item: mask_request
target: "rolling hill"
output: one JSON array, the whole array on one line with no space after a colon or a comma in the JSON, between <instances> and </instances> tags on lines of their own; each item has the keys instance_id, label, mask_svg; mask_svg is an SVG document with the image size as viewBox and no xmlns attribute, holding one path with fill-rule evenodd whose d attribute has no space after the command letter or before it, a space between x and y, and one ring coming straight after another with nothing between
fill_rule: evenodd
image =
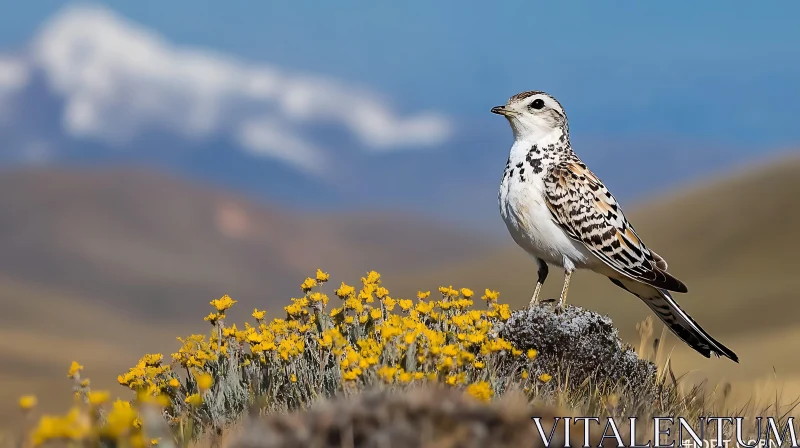
<instances>
[{"instance_id":1,"label":"rolling hill","mask_svg":"<svg viewBox=\"0 0 800 448\"><path fill-rule=\"evenodd\" d=\"M202 317L209 312L208 301L227 293L241 302L231 316L238 319L248 315L255 306L273 311L301 292L298 285L319 267L330 271L335 280L357 281L369 268L393 273L412 265L433 267L487 250L488 244L469 232L461 232L435 222L399 214L371 212L300 212L257 203L211 187L196 184L155 172L130 169L97 170L92 169L41 168L0 172L0 331L0 421L15 411L13 404L22 392L37 393L45 409L62 405L71 399L64 370L73 359L82 362L98 387L113 387L116 377L146 352L175 351L175 337L207 329Z\"/></svg>"},{"instance_id":2,"label":"rolling hill","mask_svg":"<svg viewBox=\"0 0 800 448\"><path fill-rule=\"evenodd\" d=\"M413 263L423 267L454 261L489 246L474 235L432 222L399 214L363 212L320 213L292 211L257 203L218 190L152 172L123 169L113 170L39 169L0 173L0 257L0 273L20 281L66 291L143 316L172 320L183 313L187 304L198 303L225 293L267 306L297 292L298 283L318 267L329 269L339 278L352 278L369 269L396 270Z\"/></svg>"},{"instance_id":3,"label":"rolling hill","mask_svg":"<svg viewBox=\"0 0 800 448\"><path fill-rule=\"evenodd\" d=\"M227 293L240 301L232 316L240 321L255 305L272 311L298 293L299 281L319 266L331 271L334 281L355 281L366 269L380 269L394 295L409 296L418 288L431 289L443 284L501 290L501 299L517 307L526 305L536 278L532 261L510 242L498 246L480 238L424 219L388 213L317 213L278 209L156 173L131 170L66 170L62 168L0 172L0 307L0 380L5 386L0 394L0 418L16 415L12 403L23 392L37 393L45 410L59 408L70 400L65 370L72 359L83 362L96 387L111 387L116 394L114 378L145 352L170 352L178 347L173 337L203 330L208 300ZM696 371L699 376L733 381L747 392L774 369L792 392L800 393L800 363L789 348L800 339L800 327L796 323L800 278L793 274L793 263L798 244L795 234L800 227L800 158L790 156L775 163L756 166L626 208L643 239L670 262L670 271L687 283L690 293L676 297L683 307L711 333L739 354L741 365L715 359L707 360L670 338L676 372ZM627 340L636 341L635 324L650 313L638 300L588 272L575 275L568 302L610 314ZM561 285L560 273L552 269L543 296L555 297Z\"/></svg>"}]
</instances>

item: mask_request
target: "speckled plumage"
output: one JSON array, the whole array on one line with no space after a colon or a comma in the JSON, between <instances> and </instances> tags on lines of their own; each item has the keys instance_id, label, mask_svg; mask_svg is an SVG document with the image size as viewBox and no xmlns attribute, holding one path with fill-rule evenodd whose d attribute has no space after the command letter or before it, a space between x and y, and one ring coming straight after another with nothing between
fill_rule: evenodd
<instances>
[{"instance_id":1,"label":"speckled plumage","mask_svg":"<svg viewBox=\"0 0 800 448\"><path fill-rule=\"evenodd\" d=\"M603 183L580 159L571 147L567 117L560 103L551 96L541 91L529 91L512 96L506 105L493 108L492 112L506 116L511 125L515 138L502 178L498 196L501 215L514 241L537 261L539 278L530 304L536 304L541 287L548 275L548 264L565 269L565 281L559 305L565 302L572 272L577 269L587 269L608 277L616 285L640 297L675 334L707 358L711 353L728 357L738 362L736 355L705 332L672 298L669 291L687 292L686 285L666 271L669 264L646 246L624 214L620 205Z\"/></svg>"}]
</instances>

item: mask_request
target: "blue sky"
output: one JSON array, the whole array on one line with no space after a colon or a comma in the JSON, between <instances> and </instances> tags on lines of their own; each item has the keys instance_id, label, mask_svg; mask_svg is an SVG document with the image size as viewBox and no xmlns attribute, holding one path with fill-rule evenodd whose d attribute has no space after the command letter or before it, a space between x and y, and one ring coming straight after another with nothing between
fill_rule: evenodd
<instances>
[{"instance_id":1,"label":"blue sky","mask_svg":"<svg viewBox=\"0 0 800 448\"><path fill-rule=\"evenodd\" d=\"M437 108L462 117L480 116L486 108L517 91L536 88L551 91L565 103L573 121L580 120L582 132L604 135L615 132L680 135L702 139L785 145L800 140L800 132L792 126L793 112L800 99L800 89L793 80L800 78L800 3L787 1L756 4L748 1L679 2L479 2L475 1L335 2L156 1L102 2L130 19L155 30L176 43L194 45L299 70L324 74L376 88L401 108ZM23 45L41 22L66 3L57 1L15 2L3 0L0 18L0 44L7 48Z\"/></svg>"},{"instance_id":2,"label":"blue sky","mask_svg":"<svg viewBox=\"0 0 800 448\"><path fill-rule=\"evenodd\" d=\"M368 203L392 195L400 203L425 203L429 210L460 206L457 200L476 202L460 190L467 183L487 210L494 207L494 193L511 135L505 122L487 111L519 91L534 89L552 92L567 109L575 149L624 197L674 186L720 167L800 147L800 129L795 119L800 98L800 2L692 1L536 2L423 1L369 2L141 0L98 2L142 29L154 31L167 45L153 47L178 61L192 48L240 61L247 67L263 66L282 70L284 88L300 74L343 83L327 102L321 129L307 129L292 113L263 118L271 109L264 107L252 121L222 124L206 137L214 148L194 156L188 151L160 156L163 164L204 177L218 174L244 190L273 192L286 182L256 185L274 166L258 165L235 151L229 137L246 135L260 145L254 151L274 151L276 146L299 148L314 156L322 154L333 160L346 156L353 172L372 172L377 182L388 174L375 168L388 163L394 169L392 187L363 196ZM0 0L0 56L27 51L44 24L71 2L43 0L24 2ZM406 130L434 115L448 119L439 129L408 132L412 145L435 146L434 152L390 152L373 148L350 150L359 143L369 145L370 129L359 129L345 114L365 104L345 104L351 88L362 88L379 99L366 109L387 114L378 137L402 145ZM166 105L159 116L126 115L131 108L119 98L96 97L98 107L109 114L101 130L114 130L118 124L160 123L175 113ZM437 178L440 166L457 164L459 173L420 186L406 180L416 174ZM184 143L162 138L164 129L145 126L145 142L177 148ZM148 77L147 70L135 69L111 80L123 92L140 84L125 84L127 75ZM62 91L68 101L81 102L84 89L93 87L91 80ZM142 94L173 94L172 80L163 79ZM91 158L104 149L104 140L93 146L80 141L81 157ZM343 198L374 190L374 184L354 182ZM19 138L23 141L59 123L53 111L50 121ZM176 94L181 101L202 100L202 88ZM70 77L83 70L78 62L53 75ZM265 106L237 96L246 102L236 113ZM192 120L173 125L180 132L192 131ZM330 120L347 131L330 133ZM125 61L106 66L115 74ZM101 64L115 54L99 53ZM293 135L279 134L291 124ZM620 168L619 159L634 164ZM39 110L26 116L42 117ZM308 92L320 86L313 81ZM335 148L323 147L336 140ZM45 148L49 142L33 142Z\"/></svg>"}]
</instances>

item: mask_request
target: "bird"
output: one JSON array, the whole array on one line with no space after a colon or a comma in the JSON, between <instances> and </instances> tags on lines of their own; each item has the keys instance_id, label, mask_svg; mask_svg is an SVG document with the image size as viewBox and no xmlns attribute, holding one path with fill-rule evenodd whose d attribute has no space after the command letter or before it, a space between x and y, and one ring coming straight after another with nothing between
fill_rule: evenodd
<instances>
[{"instance_id":1,"label":"bird","mask_svg":"<svg viewBox=\"0 0 800 448\"><path fill-rule=\"evenodd\" d=\"M505 105L493 107L491 112L505 117L510 124L514 139L503 174L498 195L500 214L513 240L533 258L537 267L537 281L529 306L536 306L551 265L564 270L564 282L556 307L559 312L564 311L572 273L579 269L588 270L607 277L615 285L640 298L675 335L707 359L712 354L729 358L738 364L738 356L711 336L684 311L672 297L671 292L686 293L688 289L685 284L667 271L668 265L665 259L646 246L607 187L574 152L570 140L568 119L560 102L544 91L525 91L512 96Z\"/></svg>"}]
</instances>

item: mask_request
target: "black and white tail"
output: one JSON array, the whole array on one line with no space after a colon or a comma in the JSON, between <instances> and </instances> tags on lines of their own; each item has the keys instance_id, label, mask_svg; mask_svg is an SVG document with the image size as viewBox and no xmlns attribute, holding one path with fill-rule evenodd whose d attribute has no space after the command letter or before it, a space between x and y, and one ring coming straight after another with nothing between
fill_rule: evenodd
<instances>
[{"instance_id":1,"label":"black and white tail","mask_svg":"<svg viewBox=\"0 0 800 448\"><path fill-rule=\"evenodd\" d=\"M713 338L683 310L679 306L668 291L645 284L634 280L609 278L614 284L637 296L645 302L674 334L702 355L709 358L712 353L718 356L725 356L738 363L738 357L735 353Z\"/></svg>"}]
</instances>

